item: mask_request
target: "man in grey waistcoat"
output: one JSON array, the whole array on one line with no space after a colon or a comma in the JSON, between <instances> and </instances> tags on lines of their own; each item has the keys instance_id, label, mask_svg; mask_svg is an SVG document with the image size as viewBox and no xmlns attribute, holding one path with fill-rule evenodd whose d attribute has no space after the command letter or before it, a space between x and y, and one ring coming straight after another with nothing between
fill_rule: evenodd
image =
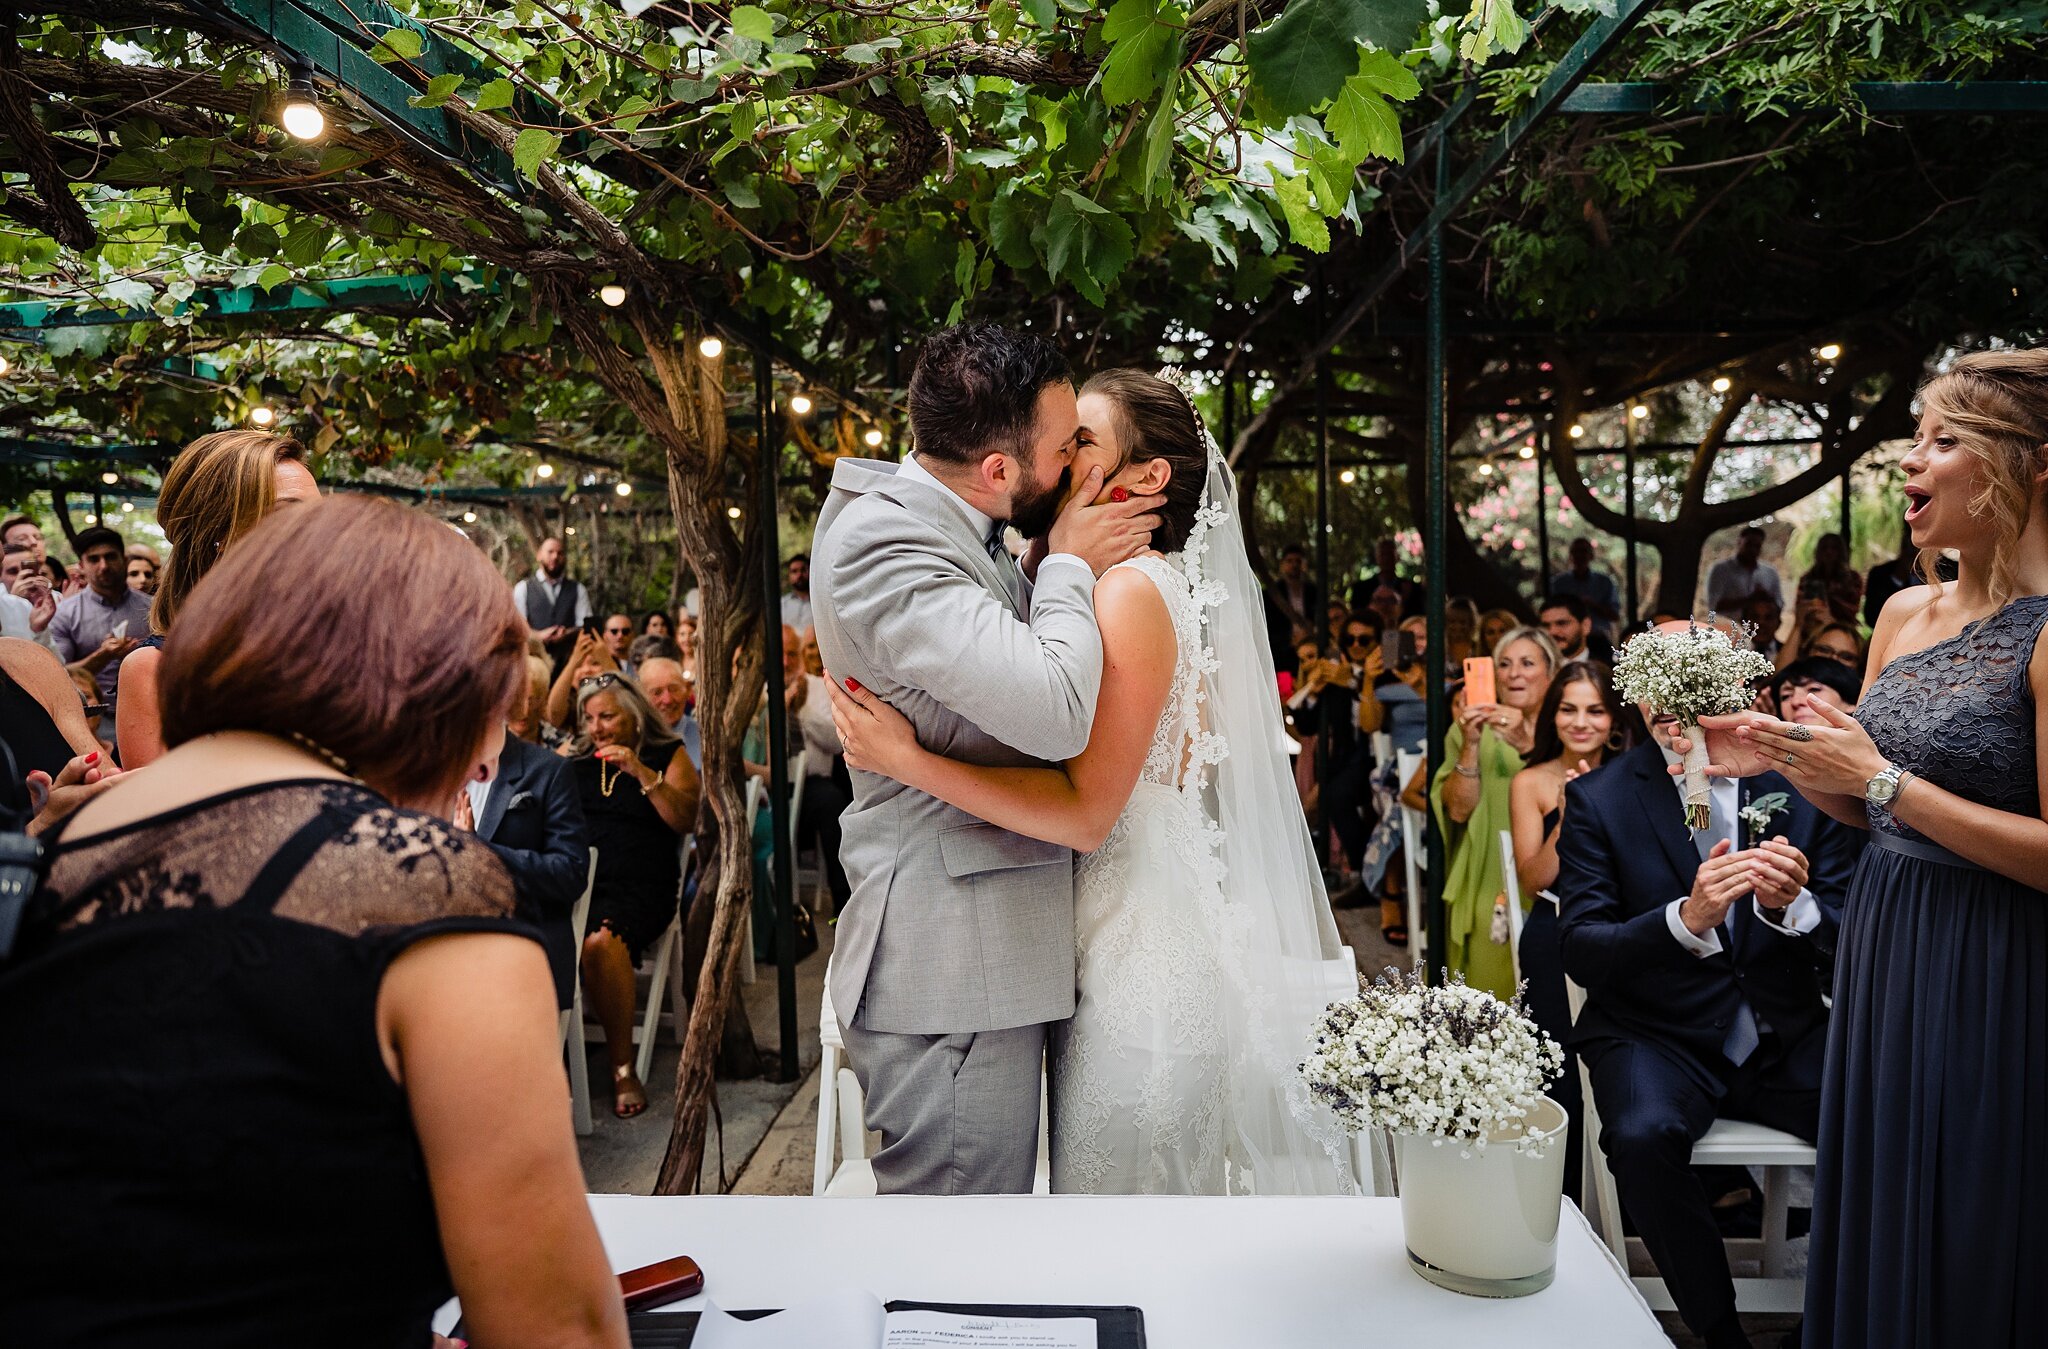
<instances>
[{"instance_id":1,"label":"man in grey waistcoat","mask_svg":"<svg viewBox=\"0 0 2048 1349\"><path fill-rule=\"evenodd\" d=\"M543 539L536 551L536 573L515 583L512 596L514 604L526 619L532 634L539 637L552 662L552 675L559 675L573 649L575 635L591 619L591 607L586 588L566 575L566 553L563 541L555 536Z\"/></svg>"},{"instance_id":2,"label":"man in grey waistcoat","mask_svg":"<svg viewBox=\"0 0 2048 1349\"><path fill-rule=\"evenodd\" d=\"M899 464L841 459L813 539L812 596L817 639L830 677L869 689L908 717L933 752L984 765L1030 765L1073 758L1088 743L1103 659L1091 598L1096 576L1147 546L1159 497L1096 506L1100 469L1063 510L1080 429L1070 370L1059 350L1042 337L981 324L936 332L925 344L908 393L915 452ZM1006 831L893 781L854 771L852 807L842 816L842 859L853 893L838 922L829 991L865 1101L866 1124L884 1139L871 1161L881 1193L1029 1193L1034 1179L1041 1067L1048 1023L1070 1018L1075 1002L1072 853L1066 848ZM1034 540L1035 579L1025 577L1001 543L1005 523Z\"/></svg>"}]
</instances>

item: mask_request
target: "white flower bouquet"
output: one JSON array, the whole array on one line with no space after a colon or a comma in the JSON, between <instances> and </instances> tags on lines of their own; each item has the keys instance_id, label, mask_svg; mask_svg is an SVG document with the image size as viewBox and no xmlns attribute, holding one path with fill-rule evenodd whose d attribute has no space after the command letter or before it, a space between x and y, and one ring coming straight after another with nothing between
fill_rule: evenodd
<instances>
[{"instance_id":1,"label":"white flower bouquet","mask_svg":"<svg viewBox=\"0 0 2048 1349\"><path fill-rule=\"evenodd\" d=\"M1390 968L1354 999L1330 1004L1314 1029L1310 1051L1299 1069L1313 1096L1354 1133L1373 1128L1453 1140L1482 1149L1489 1137L1520 1122L1562 1066L1562 1049L1524 1014L1519 996L1512 1005L1458 980L1443 986L1428 986L1415 976Z\"/></svg>"},{"instance_id":2,"label":"white flower bouquet","mask_svg":"<svg viewBox=\"0 0 2048 1349\"><path fill-rule=\"evenodd\" d=\"M1747 646L1748 630L1737 630L1745 643L1739 646L1724 629L1693 624L1683 631L1650 631L1629 639L1618 656L1613 671L1617 693L1627 701L1648 705L1655 714L1674 716L1690 746L1683 758L1688 825L1695 832L1710 826L1711 798L1707 775L1708 753L1699 722L1702 716L1733 714L1752 705L1751 681L1774 671L1768 657Z\"/></svg>"}]
</instances>

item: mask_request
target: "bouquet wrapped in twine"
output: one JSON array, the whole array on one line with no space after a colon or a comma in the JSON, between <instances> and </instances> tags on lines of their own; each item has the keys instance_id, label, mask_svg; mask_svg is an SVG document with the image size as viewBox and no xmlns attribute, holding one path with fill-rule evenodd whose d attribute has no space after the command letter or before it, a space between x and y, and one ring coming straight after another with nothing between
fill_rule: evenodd
<instances>
[{"instance_id":1,"label":"bouquet wrapped in twine","mask_svg":"<svg viewBox=\"0 0 2048 1349\"><path fill-rule=\"evenodd\" d=\"M1619 654L1613 670L1616 688L1622 699L1648 705L1656 714L1674 716L1690 746L1683 758L1688 827L1696 833L1711 824L1711 797L1707 775L1708 753L1699 722L1701 717L1739 712L1752 705L1751 681L1774 671L1771 660L1746 645L1751 633L1745 629L1736 632L1745 644L1739 645L1721 628L1693 624L1683 631L1650 631L1630 639Z\"/></svg>"}]
</instances>

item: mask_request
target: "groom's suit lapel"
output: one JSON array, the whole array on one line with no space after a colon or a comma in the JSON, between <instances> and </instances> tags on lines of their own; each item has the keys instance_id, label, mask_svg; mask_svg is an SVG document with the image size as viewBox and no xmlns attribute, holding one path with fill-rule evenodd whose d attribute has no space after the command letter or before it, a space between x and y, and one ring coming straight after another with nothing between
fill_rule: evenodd
<instances>
[{"instance_id":1,"label":"groom's suit lapel","mask_svg":"<svg viewBox=\"0 0 2048 1349\"><path fill-rule=\"evenodd\" d=\"M894 501L927 522L953 543L969 571L1014 612L1022 616L1021 587L1005 574L988 552L985 540L977 536L955 502L948 499L945 491L920 481L903 479L896 473L897 465L871 461L856 461L864 471L857 480L847 473L850 461L841 461L835 471L834 485L857 491L873 491Z\"/></svg>"}]
</instances>

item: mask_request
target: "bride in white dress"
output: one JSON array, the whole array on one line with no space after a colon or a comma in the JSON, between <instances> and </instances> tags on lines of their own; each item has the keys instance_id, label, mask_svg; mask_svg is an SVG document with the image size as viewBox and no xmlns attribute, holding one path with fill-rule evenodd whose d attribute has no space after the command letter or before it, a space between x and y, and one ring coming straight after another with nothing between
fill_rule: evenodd
<instances>
[{"instance_id":1,"label":"bride in white dress","mask_svg":"<svg viewBox=\"0 0 2048 1349\"><path fill-rule=\"evenodd\" d=\"M1094 593L1105 667L1089 746L1063 767L996 768L959 763L922 750L908 721L864 691L831 690L849 765L894 778L1005 828L1075 848L1078 1000L1073 1020L1053 1030L1050 1098L1052 1187L1056 1193L1355 1193L1362 1185L1338 1124L1309 1098L1296 1073L1313 1019L1329 1001L1355 993L1355 975L1339 942L1293 785L1258 591L1246 557L1232 478L1175 377L1112 369L1090 379L1079 395L1083 438L1072 469L1076 482L1101 463L1105 494L1164 495L1153 551L1105 572Z\"/></svg>"}]
</instances>

